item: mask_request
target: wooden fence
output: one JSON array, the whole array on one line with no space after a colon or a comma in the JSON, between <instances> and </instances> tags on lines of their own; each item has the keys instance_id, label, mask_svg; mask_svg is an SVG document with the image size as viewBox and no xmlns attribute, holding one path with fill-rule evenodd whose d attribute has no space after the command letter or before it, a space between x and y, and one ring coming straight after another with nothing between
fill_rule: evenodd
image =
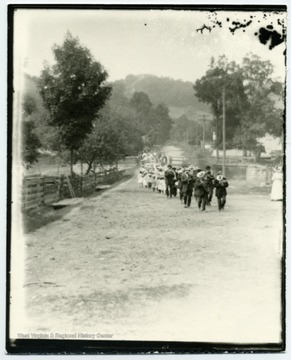
<instances>
[{"instance_id":1,"label":"wooden fence","mask_svg":"<svg viewBox=\"0 0 291 360\"><path fill-rule=\"evenodd\" d=\"M61 176L27 176L23 178L22 195L22 203L23 209L30 209L42 205L48 205L61 199L71 197L71 193L69 187L69 181L72 186L76 196L81 196L85 192L94 191L99 184L111 183L117 180L124 172L124 170L118 171L116 167L112 169L106 170L101 172L84 176L75 176L71 177Z\"/></svg>"},{"instance_id":2,"label":"wooden fence","mask_svg":"<svg viewBox=\"0 0 291 360\"><path fill-rule=\"evenodd\" d=\"M253 157L226 157L226 165L235 165L233 166L240 165L247 165L255 162L255 158ZM223 161L224 160L220 157L221 158L217 159L217 164L222 165Z\"/></svg>"},{"instance_id":3,"label":"wooden fence","mask_svg":"<svg viewBox=\"0 0 291 360\"><path fill-rule=\"evenodd\" d=\"M29 209L37 206L41 204L49 204L59 199L59 195L60 177L34 177L26 177L23 179L22 196L22 201L24 209Z\"/></svg>"}]
</instances>

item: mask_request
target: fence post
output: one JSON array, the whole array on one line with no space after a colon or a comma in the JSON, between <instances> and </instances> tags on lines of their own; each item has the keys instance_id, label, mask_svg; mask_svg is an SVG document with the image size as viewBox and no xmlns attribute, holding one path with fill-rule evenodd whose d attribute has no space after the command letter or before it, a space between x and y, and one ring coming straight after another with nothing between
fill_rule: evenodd
<instances>
[{"instance_id":1,"label":"fence post","mask_svg":"<svg viewBox=\"0 0 291 360\"><path fill-rule=\"evenodd\" d=\"M61 175L60 179L59 192L59 198L61 199L63 197L63 193L64 179L64 175Z\"/></svg>"},{"instance_id":2,"label":"fence post","mask_svg":"<svg viewBox=\"0 0 291 360\"><path fill-rule=\"evenodd\" d=\"M23 202L22 206L23 204L23 208L26 208L26 206L28 195L26 191L22 200ZM26 180L24 177L23 186L24 190L26 188L25 184L26 186Z\"/></svg>"},{"instance_id":3,"label":"fence post","mask_svg":"<svg viewBox=\"0 0 291 360\"><path fill-rule=\"evenodd\" d=\"M41 204L44 205L45 203L45 177L42 177L42 199Z\"/></svg>"}]
</instances>

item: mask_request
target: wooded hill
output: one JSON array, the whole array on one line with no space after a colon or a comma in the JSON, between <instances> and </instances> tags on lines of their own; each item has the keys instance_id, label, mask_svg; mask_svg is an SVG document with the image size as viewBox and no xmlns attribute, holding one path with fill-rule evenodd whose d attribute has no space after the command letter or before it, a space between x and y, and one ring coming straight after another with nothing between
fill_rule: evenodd
<instances>
[{"instance_id":1,"label":"wooded hill","mask_svg":"<svg viewBox=\"0 0 291 360\"><path fill-rule=\"evenodd\" d=\"M152 75L129 75L124 79L115 81L111 84L114 90L115 86L119 88L122 87L125 95L130 99L135 92L143 92L147 94L151 102L155 105L163 103L169 108L171 118L176 119L185 114L189 119L198 120L201 114L211 114L210 108L207 104L200 102L194 94L193 83L179 80L175 80L167 77L159 77ZM42 101L36 86L37 77L31 76L25 73L25 89L27 89L29 93L33 93L40 102Z\"/></svg>"},{"instance_id":2,"label":"wooded hill","mask_svg":"<svg viewBox=\"0 0 291 360\"><path fill-rule=\"evenodd\" d=\"M130 98L134 92L145 92L149 97L151 102L155 105L163 103L169 108L171 117L175 119L185 114L190 120L199 120L201 114L210 113L210 108L207 104L200 102L194 94L193 83L189 81L176 80L166 77L159 77L152 75L129 75L123 80L119 80L113 83L113 87L115 85L123 86L125 91L125 95Z\"/></svg>"}]
</instances>

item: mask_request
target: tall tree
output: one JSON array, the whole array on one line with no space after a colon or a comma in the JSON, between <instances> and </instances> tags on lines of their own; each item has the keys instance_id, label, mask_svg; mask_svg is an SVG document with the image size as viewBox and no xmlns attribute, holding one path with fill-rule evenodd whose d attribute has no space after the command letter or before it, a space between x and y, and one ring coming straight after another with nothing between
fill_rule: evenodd
<instances>
[{"instance_id":1,"label":"tall tree","mask_svg":"<svg viewBox=\"0 0 291 360\"><path fill-rule=\"evenodd\" d=\"M283 130L283 93L284 89L283 84L272 79L273 67L270 61L263 61L257 56L249 53L243 60L241 68L244 81L244 90L247 97L247 105L244 110L239 127L238 126L234 140L234 144L240 149L252 151L257 158L265 149L258 139L265 136L267 133L277 137L281 137Z\"/></svg>"},{"instance_id":2,"label":"tall tree","mask_svg":"<svg viewBox=\"0 0 291 360\"><path fill-rule=\"evenodd\" d=\"M136 124L139 129L143 135L144 140L146 146L151 146L159 144L164 144L170 135L170 131L172 124L172 120L169 115L169 111L168 107L164 104L158 104L155 108L150 100L148 95L143 92L135 92L130 100L130 104L135 113Z\"/></svg>"},{"instance_id":3,"label":"tall tree","mask_svg":"<svg viewBox=\"0 0 291 360\"><path fill-rule=\"evenodd\" d=\"M108 106L106 109L102 110L98 118L94 122L94 127L92 132L87 137L78 151L78 159L88 165L87 171L87 175L92 168L94 163L97 163L101 165L114 163L126 156L135 155L143 149L143 144L141 134L132 121L128 121L128 119L121 116L115 112L111 112L111 110Z\"/></svg>"},{"instance_id":4,"label":"tall tree","mask_svg":"<svg viewBox=\"0 0 291 360\"><path fill-rule=\"evenodd\" d=\"M152 126L152 122L151 113L153 106L147 94L143 92L135 92L132 97L130 101L130 105L135 111L136 124L140 129L142 131L143 135L145 135L150 131L151 131Z\"/></svg>"},{"instance_id":5,"label":"tall tree","mask_svg":"<svg viewBox=\"0 0 291 360\"><path fill-rule=\"evenodd\" d=\"M169 111L166 105L162 104L158 104L157 107L152 110L152 114L151 116L152 120L153 138L153 143L156 144L162 145L163 144L169 139L170 135L170 131L172 124L172 120L169 115Z\"/></svg>"},{"instance_id":6,"label":"tall tree","mask_svg":"<svg viewBox=\"0 0 291 360\"><path fill-rule=\"evenodd\" d=\"M58 129L63 145L71 152L71 174L73 171L73 158L74 150L79 149L84 140L91 132L93 128L93 122L96 117L99 110L103 107L111 92L111 87L106 84L106 80L108 75L99 62L95 61L92 55L88 49L80 45L79 39L73 37L69 32L65 38L64 43L60 46L54 44L53 51L56 63L52 67L46 66L42 73L38 84L43 101L50 114L49 123Z\"/></svg>"},{"instance_id":7,"label":"tall tree","mask_svg":"<svg viewBox=\"0 0 291 360\"><path fill-rule=\"evenodd\" d=\"M216 146L221 146L222 142L222 100L223 88L225 92L225 103L227 124L226 131L226 143L228 148L232 147L233 140L236 130L240 123L241 115L247 101L243 84L243 77L239 67L235 62L229 62L225 56L220 56L216 62L214 58L211 59L210 67L202 78L197 80L194 85L195 94L199 100L208 103L211 107L215 120L213 123L213 127L216 132Z\"/></svg>"}]
</instances>

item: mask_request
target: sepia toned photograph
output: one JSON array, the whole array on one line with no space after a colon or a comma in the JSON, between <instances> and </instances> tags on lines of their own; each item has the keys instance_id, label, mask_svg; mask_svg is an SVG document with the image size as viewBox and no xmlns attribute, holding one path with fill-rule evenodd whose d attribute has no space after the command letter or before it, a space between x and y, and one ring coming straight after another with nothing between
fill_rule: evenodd
<instances>
[{"instance_id":1,"label":"sepia toned photograph","mask_svg":"<svg viewBox=\"0 0 291 360\"><path fill-rule=\"evenodd\" d=\"M9 248L7 352L12 353L79 353L131 353L144 352L217 353L226 351L283 352L285 348L285 216L286 58L287 16L286 6L86 6L15 6L8 8L9 71L8 90L10 107L8 123L12 155L11 162Z\"/></svg>"}]
</instances>

